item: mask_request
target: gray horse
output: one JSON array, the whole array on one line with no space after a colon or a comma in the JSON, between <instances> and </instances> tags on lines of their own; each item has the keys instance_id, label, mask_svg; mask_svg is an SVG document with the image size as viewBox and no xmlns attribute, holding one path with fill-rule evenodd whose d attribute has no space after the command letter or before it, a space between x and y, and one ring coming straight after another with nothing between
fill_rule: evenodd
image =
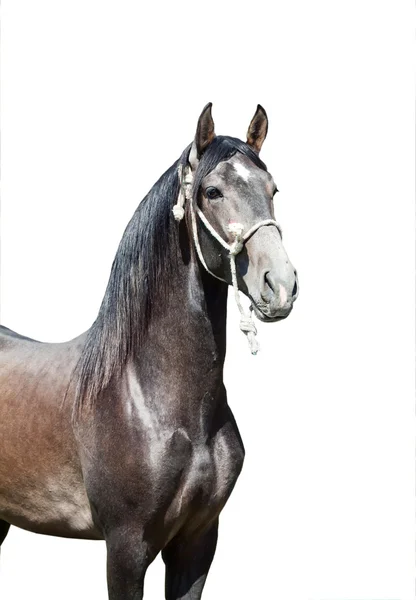
<instances>
[{"instance_id":1,"label":"gray horse","mask_svg":"<svg viewBox=\"0 0 416 600\"><path fill-rule=\"evenodd\" d=\"M210 103L206 106L199 119L195 138L171 168L166 171L137 208L120 242L100 311L91 329L74 340L59 344L40 343L1 327L0 337L0 546L11 524L33 532L66 537L105 540L107 547L107 575L110 600L141 600L146 569L160 551L166 566L166 599L199 600L215 552L219 517L243 466L244 447L227 400L222 376L226 347L226 309L228 285L233 286L242 316L241 326L255 352L255 326L238 301L238 289L250 298L255 315L262 321L273 322L288 316L298 293L297 275L285 252L272 207L276 185L258 155L269 126L264 109L259 105L248 129L247 141L215 135Z\"/></svg>"}]
</instances>

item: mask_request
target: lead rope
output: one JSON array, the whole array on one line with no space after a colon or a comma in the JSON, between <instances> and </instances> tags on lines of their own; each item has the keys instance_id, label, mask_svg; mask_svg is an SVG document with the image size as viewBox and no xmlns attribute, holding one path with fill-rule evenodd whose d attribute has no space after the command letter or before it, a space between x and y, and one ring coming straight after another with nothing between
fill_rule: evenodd
<instances>
[{"instance_id":1,"label":"lead rope","mask_svg":"<svg viewBox=\"0 0 416 600\"><path fill-rule=\"evenodd\" d=\"M258 343L256 337L257 331L251 315L253 308L250 303L250 312L246 312L241 302L238 287L236 265L236 256L244 249L244 244L254 232L264 225L275 225L280 232L279 225L273 219L264 220L256 224L252 227L244 234L244 226L240 223L233 222L228 225L228 230L233 240L231 244L226 243L208 221L203 214L201 210L197 206L197 214L205 226L211 234L229 253L231 275L235 298L240 314L240 329L247 337L251 354L256 355L259 349ZM194 207L192 201L192 184L193 180L192 173L189 167L185 167L185 176L182 165L178 165L178 172L180 187L179 196L176 204L172 209L175 220L181 221L184 215L184 208L185 200L190 201L190 206L192 229L195 247L199 258L206 271L217 279L226 283L227 282L210 271L204 259L200 245L198 236L196 218Z\"/></svg>"},{"instance_id":2,"label":"lead rope","mask_svg":"<svg viewBox=\"0 0 416 600\"><path fill-rule=\"evenodd\" d=\"M229 223L228 230L234 239L234 240L230 246L229 252L230 266L235 299L240 313L240 329L247 337L250 349L252 355L256 355L259 349L259 346L256 337L257 331L251 315L252 307L250 303L250 311L248 314L242 305L239 292L237 279L236 266L236 257L242 250L244 246L244 238L243 234L244 226L240 223Z\"/></svg>"}]
</instances>

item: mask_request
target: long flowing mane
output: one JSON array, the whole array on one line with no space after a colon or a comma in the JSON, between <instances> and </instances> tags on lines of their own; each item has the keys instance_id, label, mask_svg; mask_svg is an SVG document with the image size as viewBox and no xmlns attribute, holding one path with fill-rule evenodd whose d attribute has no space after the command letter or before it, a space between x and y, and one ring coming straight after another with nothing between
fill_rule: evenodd
<instances>
[{"instance_id":1,"label":"long flowing mane","mask_svg":"<svg viewBox=\"0 0 416 600\"><path fill-rule=\"evenodd\" d=\"M179 193L178 165L187 163L191 146L189 145L178 160L163 174L139 205L126 228L114 259L106 291L97 318L90 329L81 356L74 373L77 381L76 408L81 408L84 403L93 402L101 391L106 388L115 373L120 373L130 356L136 353L143 340L152 317L156 300L168 294L173 274L178 265L179 254L178 227L171 212ZM201 157L194 179L194 201L203 178L221 162L230 158L237 152L245 154L259 167L266 170L266 166L247 144L238 139L226 136L217 136Z\"/></svg>"}]
</instances>

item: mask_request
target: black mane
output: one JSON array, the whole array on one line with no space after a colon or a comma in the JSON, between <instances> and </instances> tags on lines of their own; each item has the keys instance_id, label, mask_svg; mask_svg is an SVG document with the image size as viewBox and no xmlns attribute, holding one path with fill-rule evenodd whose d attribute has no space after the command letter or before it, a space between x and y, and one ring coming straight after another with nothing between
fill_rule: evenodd
<instances>
[{"instance_id":1,"label":"black mane","mask_svg":"<svg viewBox=\"0 0 416 600\"><path fill-rule=\"evenodd\" d=\"M157 299L168 294L172 275L177 267L179 258L178 227L171 212L179 193L178 165L187 163L191 146L189 145L178 160L163 174L139 205L126 228L114 259L106 291L97 318L90 329L76 370L77 380L76 406L80 408L84 402L94 401L97 396L109 383L113 374L121 372L129 357L136 353L144 337L153 314L152 309ZM239 152L249 157L256 166L266 170L266 166L249 146L238 139L226 136L217 136L202 155L194 178L194 202L203 178L221 162L227 160Z\"/></svg>"}]
</instances>

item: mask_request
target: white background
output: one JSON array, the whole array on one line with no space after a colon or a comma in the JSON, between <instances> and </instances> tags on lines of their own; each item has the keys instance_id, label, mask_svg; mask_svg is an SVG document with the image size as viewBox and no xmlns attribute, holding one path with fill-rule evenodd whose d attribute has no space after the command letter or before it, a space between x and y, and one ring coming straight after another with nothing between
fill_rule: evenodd
<instances>
[{"instance_id":1,"label":"white background","mask_svg":"<svg viewBox=\"0 0 416 600\"><path fill-rule=\"evenodd\" d=\"M2 6L2 322L19 332L46 341L65 341L88 328L96 316L120 236L140 199L192 139L200 110L212 100L217 132L243 138L258 101L268 110L271 128L261 154L279 187L276 206L288 253L300 276L300 295L290 319L277 325L258 325L262 353L253 359L240 332L234 303L230 307L226 381L231 405L248 451L243 473L222 516L218 550L204 594L205 600L223 598L304 600L410 600L414 598L413 339L414 330L413 101L414 8L404 1L188 2L138 2L15 0ZM106 599L104 544L36 536L13 528L2 550L0 582L1 599ZM148 570L145 599L163 598L163 568L159 559Z\"/></svg>"}]
</instances>

